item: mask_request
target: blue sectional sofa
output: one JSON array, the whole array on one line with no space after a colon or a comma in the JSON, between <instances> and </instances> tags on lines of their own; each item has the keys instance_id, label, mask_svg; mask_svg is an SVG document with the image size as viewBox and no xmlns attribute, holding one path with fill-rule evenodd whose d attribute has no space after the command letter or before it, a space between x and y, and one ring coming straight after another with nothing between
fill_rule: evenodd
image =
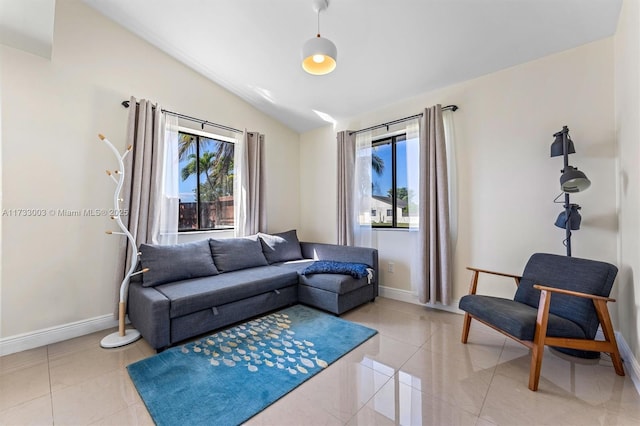
<instances>
[{"instance_id":1,"label":"blue sectional sofa","mask_svg":"<svg viewBox=\"0 0 640 426\"><path fill-rule=\"evenodd\" d=\"M245 238L212 239L189 243L166 246L141 245L140 268L150 269L129 284L128 313L131 322L153 348L161 350L179 342L287 305L302 303L328 311L338 315L364 303L374 300L378 293L378 254L376 249L297 241L296 231L275 234L259 234ZM349 273L331 271L334 266L347 267Z\"/></svg>"}]
</instances>

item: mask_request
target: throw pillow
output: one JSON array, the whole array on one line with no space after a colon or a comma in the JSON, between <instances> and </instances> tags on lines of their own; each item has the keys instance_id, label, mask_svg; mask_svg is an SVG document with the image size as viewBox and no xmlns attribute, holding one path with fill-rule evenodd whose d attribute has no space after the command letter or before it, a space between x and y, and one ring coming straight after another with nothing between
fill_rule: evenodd
<instances>
[{"instance_id":1,"label":"throw pillow","mask_svg":"<svg viewBox=\"0 0 640 426\"><path fill-rule=\"evenodd\" d=\"M209 242L215 264L218 270L222 272L227 272L259 266L266 266L268 263L263 253L261 244L257 236L249 237L221 239L210 239Z\"/></svg>"},{"instance_id":2,"label":"throw pillow","mask_svg":"<svg viewBox=\"0 0 640 426\"><path fill-rule=\"evenodd\" d=\"M271 234L258 233L261 243L263 252L269 264L294 260L298 260L302 259L301 248L297 237L296 230L291 230L286 232Z\"/></svg>"},{"instance_id":3,"label":"throw pillow","mask_svg":"<svg viewBox=\"0 0 640 426\"><path fill-rule=\"evenodd\" d=\"M140 259L142 268L149 268L148 272L142 274L142 284L145 288L169 282L219 274L215 266L207 240L195 242L171 245L157 245L141 244L140 249L141 255Z\"/></svg>"}]
</instances>

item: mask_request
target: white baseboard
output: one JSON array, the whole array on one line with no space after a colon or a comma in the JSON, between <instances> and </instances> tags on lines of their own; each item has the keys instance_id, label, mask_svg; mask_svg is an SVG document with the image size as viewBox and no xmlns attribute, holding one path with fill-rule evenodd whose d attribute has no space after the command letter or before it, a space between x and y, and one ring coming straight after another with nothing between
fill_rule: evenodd
<instances>
[{"instance_id":1,"label":"white baseboard","mask_svg":"<svg viewBox=\"0 0 640 426\"><path fill-rule=\"evenodd\" d=\"M0 338L0 356L8 355L14 353L35 348L104 330L118 326L118 322L112 314L102 316L48 328L4 338Z\"/></svg>"},{"instance_id":2,"label":"white baseboard","mask_svg":"<svg viewBox=\"0 0 640 426\"><path fill-rule=\"evenodd\" d=\"M424 304L420 303L415 295L409 291L383 286L379 286L379 292L381 297L419 305L455 313L463 314L464 312L457 308L458 301L453 302L451 305L431 304ZM621 357L624 360L625 372L631 379L639 395L640 393L640 364L629 347L621 333L616 331L615 333ZM595 338L605 339L600 330L599 335Z\"/></svg>"},{"instance_id":3,"label":"white baseboard","mask_svg":"<svg viewBox=\"0 0 640 426\"><path fill-rule=\"evenodd\" d=\"M457 308L458 304L458 300L452 301L451 305L443 305L438 303L434 304L427 303L427 304L420 303L417 297L411 291L382 286L379 286L379 295L382 297L414 304L427 307L446 311L459 314L464 314L464 312Z\"/></svg>"},{"instance_id":4,"label":"white baseboard","mask_svg":"<svg viewBox=\"0 0 640 426\"><path fill-rule=\"evenodd\" d=\"M629 375L629 376L634 384L636 390L640 395L640 364L634 355L624 338L620 333L616 331L615 334L618 345L619 350L625 367L625 374Z\"/></svg>"}]
</instances>

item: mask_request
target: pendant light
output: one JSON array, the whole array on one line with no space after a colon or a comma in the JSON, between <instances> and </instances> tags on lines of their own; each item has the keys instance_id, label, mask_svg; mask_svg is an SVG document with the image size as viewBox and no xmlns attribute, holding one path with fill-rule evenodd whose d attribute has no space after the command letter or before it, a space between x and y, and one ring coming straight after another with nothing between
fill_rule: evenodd
<instances>
[{"instance_id":1,"label":"pendant light","mask_svg":"<svg viewBox=\"0 0 640 426\"><path fill-rule=\"evenodd\" d=\"M335 69L337 62L337 49L334 43L320 35L320 11L328 9L328 0L314 0L313 7L317 13L318 19L318 27L317 36L308 40L303 46L302 51L302 68L308 73L314 75L324 75L330 73Z\"/></svg>"}]
</instances>

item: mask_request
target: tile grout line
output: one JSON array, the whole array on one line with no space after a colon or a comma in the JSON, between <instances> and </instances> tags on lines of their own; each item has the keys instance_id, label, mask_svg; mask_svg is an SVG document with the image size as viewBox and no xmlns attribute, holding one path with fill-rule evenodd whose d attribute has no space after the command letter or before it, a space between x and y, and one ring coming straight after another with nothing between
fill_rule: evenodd
<instances>
[{"instance_id":1,"label":"tile grout line","mask_svg":"<svg viewBox=\"0 0 640 426\"><path fill-rule=\"evenodd\" d=\"M396 369L394 369L394 373L390 376L388 378L372 396L350 417L349 421L342 424L346 425L353 421L358 415L367 405L370 401L374 399L379 392L385 387L390 380L394 380L397 376L399 380L398 374L404 366L422 347L426 342L419 346L410 345L416 348L414 352L409 356L405 362ZM384 335L387 338L405 343L397 339L393 336L387 335L377 330L380 336ZM383 310L388 308L385 307L381 307ZM401 312L400 310L395 312ZM431 338L431 335L428 337Z\"/></svg>"},{"instance_id":2,"label":"tile grout line","mask_svg":"<svg viewBox=\"0 0 640 426\"><path fill-rule=\"evenodd\" d=\"M346 423L342 424L347 425L355 419L358 415L358 413L366 407L369 402L375 398L375 397L383 388L389 381L394 379L397 375L397 373L392 374L394 375L388 377L388 378L372 396L366 401L363 404L350 418Z\"/></svg>"},{"instance_id":3,"label":"tile grout line","mask_svg":"<svg viewBox=\"0 0 640 426\"><path fill-rule=\"evenodd\" d=\"M55 425L56 423L54 415L54 410L53 393L52 389L51 372L50 362L49 345L46 346L47 367L48 373L49 389L49 393L51 408L51 413L52 425L56 426Z\"/></svg>"},{"instance_id":4,"label":"tile grout line","mask_svg":"<svg viewBox=\"0 0 640 426\"><path fill-rule=\"evenodd\" d=\"M498 365L505 348L507 341L505 337L503 344L492 373L487 390L482 402L476 423L476 426L482 417L482 413L485 406L486 400L491 389L492 384L496 374Z\"/></svg>"}]
</instances>

